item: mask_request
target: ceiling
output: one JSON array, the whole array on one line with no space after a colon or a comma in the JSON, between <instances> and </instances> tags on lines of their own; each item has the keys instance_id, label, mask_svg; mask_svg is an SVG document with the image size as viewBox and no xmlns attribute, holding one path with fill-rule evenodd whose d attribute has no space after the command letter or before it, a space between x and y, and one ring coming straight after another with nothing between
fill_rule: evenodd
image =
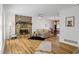
<instances>
[{"instance_id":1,"label":"ceiling","mask_svg":"<svg viewBox=\"0 0 79 59\"><path fill-rule=\"evenodd\" d=\"M58 16L60 11L64 10L65 9L70 8L77 5L73 4L5 4L4 6L5 10L13 12L16 14L22 15L33 16L38 16L40 14L46 16Z\"/></svg>"}]
</instances>

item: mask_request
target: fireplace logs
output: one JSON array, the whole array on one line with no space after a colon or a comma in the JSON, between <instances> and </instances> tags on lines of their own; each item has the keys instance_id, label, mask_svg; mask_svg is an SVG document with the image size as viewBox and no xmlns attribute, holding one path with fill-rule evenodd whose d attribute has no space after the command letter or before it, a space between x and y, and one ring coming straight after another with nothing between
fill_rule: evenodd
<instances>
[{"instance_id":1,"label":"fireplace logs","mask_svg":"<svg viewBox=\"0 0 79 59\"><path fill-rule=\"evenodd\" d=\"M24 29L26 30L20 30L20 35L25 35L29 34L28 30Z\"/></svg>"}]
</instances>

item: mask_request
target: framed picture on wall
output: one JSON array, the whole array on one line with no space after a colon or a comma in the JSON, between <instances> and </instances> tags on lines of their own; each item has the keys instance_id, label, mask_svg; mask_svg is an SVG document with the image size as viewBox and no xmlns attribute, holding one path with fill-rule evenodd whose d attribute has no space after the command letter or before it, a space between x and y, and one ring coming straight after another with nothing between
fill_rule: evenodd
<instances>
[{"instance_id":1,"label":"framed picture on wall","mask_svg":"<svg viewBox=\"0 0 79 59\"><path fill-rule=\"evenodd\" d=\"M74 27L75 24L74 23L75 17L73 16L69 17L66 17L65 21L66 23L65 22L66 27Z\"/></svg>"}]
</instances>

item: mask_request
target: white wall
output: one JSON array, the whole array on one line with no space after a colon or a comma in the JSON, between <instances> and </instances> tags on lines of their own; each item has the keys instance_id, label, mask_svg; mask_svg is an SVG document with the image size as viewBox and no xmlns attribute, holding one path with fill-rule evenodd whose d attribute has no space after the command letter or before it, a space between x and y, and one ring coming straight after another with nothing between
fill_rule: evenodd
<instances>
[{"instance_id":1,"label":"white wall","mask_svg":"<svg viewBox=\"0 0 79 59\"><path fill-rule=\"evenodd\" d=\"M5 39L8 39L10 35L14 34L15 34L15 14L13 12L5 11ZM11 25L11 29L10 31L10 27ZM11 34L10 33L11 31Z\"/></svg>"},{"instance_id":2,"label":"white wall","mask_svg":"<svg viewBox=\"0 0 79 59\"><path fill-rule=\"evenodd\" d=\"M77 7L74 7L64 10L60 12L60 42L62 42L73 45L79 47L79 6L75 6ZM75 16L75 26L73 27L66 27L65 24L65 17L69 17L70 16ZM78 42L78 44L74 44L70 43L64 41L64 39L66 39L76 41Z\"/></svg>"},{"instance_id":3,"label":"white wall","mask_svg":"<svg viewBox=\"0 0 79 59\"><path fill-rule=\"evenodd\" d=\"M0 3L0 53L2 53L2 5Z\"/></svg>"},{"instance_id":4,"label":"white wall","mask_svg":"<svg viewBox=\"0 0 79 59\"><path fill-rule=\"evenodd\" d=\"M33 17L32 20L32 32L37 30L38 29L48 29L48 31L51 26L50 21L48 18L44 18L40 19L37 17Z\"/></svg>"}]
</instances>

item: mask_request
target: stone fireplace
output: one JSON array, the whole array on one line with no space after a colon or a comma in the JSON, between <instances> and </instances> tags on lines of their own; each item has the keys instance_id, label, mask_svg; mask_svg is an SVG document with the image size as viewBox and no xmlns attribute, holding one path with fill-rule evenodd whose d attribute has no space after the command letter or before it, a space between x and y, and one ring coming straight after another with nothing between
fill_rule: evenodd
<instances>
[{"instance_id":1,"label":"stone fireplace","mask_svg":"<svg viewBox=\"0 0 79 59\"><path fill-rule=\"evenodd\" d=\"M15 15L15 24L16 22L15 27L16 27L15 30L17 36L23 35L27 35L31 33L32 31L32 17L28 16Z\"/></svg>"}]
</instances>

